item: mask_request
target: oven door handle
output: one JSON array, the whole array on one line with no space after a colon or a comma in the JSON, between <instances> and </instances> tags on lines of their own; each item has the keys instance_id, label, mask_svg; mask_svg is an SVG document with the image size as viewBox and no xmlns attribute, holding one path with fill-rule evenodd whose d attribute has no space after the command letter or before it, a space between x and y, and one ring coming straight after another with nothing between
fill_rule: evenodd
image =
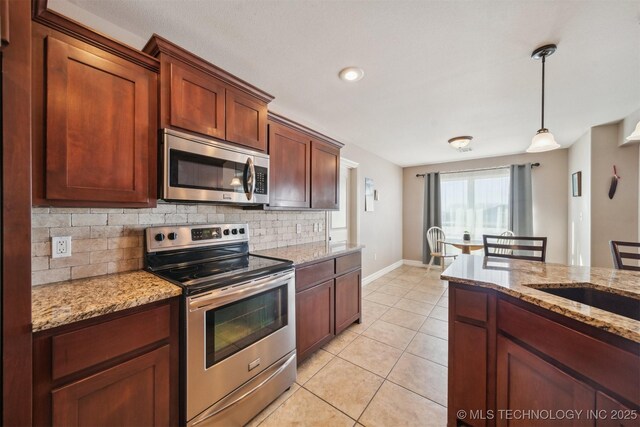
<instances>
[{"instance_id":1,"label":"oven door handle","mask_svg":"<svg viewBox=\"0 0 640 427\"><path fill-rule=\"evenodd\" d=\"M224 305L237 300L281 286L293 278L293 273L288 272L276 276L258 280L251 284L244 284L232 286L221 290L215 290L200 296L191 297L189 304L189 311L194 311L204 307L213 308Z\"/></svg>"},{"instance_id":2,"label":"oven door handle","mask_svg":"<svg viewBox=\"0 0 640 427\"><path fill-rule=\"evenodd\" d=\"M255 168L253 160L250 156L246 162L243 175L243 181L246 196L249 201L252 200L255 189Z\"/></svg>"}]
</instances>

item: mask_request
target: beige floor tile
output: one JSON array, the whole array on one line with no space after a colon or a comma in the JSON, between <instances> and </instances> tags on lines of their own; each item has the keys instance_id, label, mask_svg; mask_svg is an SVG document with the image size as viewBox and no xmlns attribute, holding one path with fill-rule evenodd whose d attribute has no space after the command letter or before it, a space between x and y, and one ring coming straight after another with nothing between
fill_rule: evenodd
<instances>
[{"instance_id":1,"label":"beige floor tile","mask_svg":"<svg viewBox=\"0 0 640 427\"><path fill-rule=\"evenodd\" d=\"M398 269L395 269L381 277L389 279L397 277L402 274L402 271Z\"/></svg>"},{"instance_id":2,"label":"beige floor tile","mask_svg":"<svg viewBox=\"0 0 640 427\"><path fill-rule=\"evenodd\" d=\"M409 292L409 289L398 287L391 285L386 285L381 287L376 291L390 295L398 296L401 297L405 295L405 294Z\"/></svg>"},{"instance_id":3,"label":"beige floor tile","mask_svg":"<svg viewBox=\"0 0 640 427\"><path fill-rule=\"evenodd\" d=\"M339 354L339 357L351 362L374 373L383 377L387 376L401 355L403 351L363 336L359 336Z\"/></svg>"},{"instance_id":4,"label":"beige floor tile","mask_svg":"<svg viewBox=\"0 0 640 427\"><path fill-rule=\"evenodd\" d=\"M361 323L354 323L347 328L347 331L360 335L361 334L369 327L371 326L373 322L378 319L374 319L369 316L367 316L363 313L361 316Z\"/></svg>"},{"instance_id":5,"label":"beige floor tile","mask_svg":"<svg viewBox=\"0 0 640 427\"><path fill-rule=\"evenodd\" d=\"M446 408L386 380L376 395L369 405L360 419L361 423L368 427L387 427L392 426L415 427L446 427Z\"/></svg>"},{"instance_id":6,"label":"beige floor tile","mask_svg":"<svg viewBox=\"0 0 640 427\"><path fill-rule=\"evenodd\" d=\"M363 297L372 293L376 291L375 290L365 286L365 287L362 288L361 293L362 297Z\"/></svg>"},{"instance_id":7,"label":"beige floor tile","mask_svg":"<svg viewBox=\"0 0 640 427\"><path fill-rule=\"evenodd\" d=\"M321 349L317 351L301 364L297 369L297 377L296 382L301 385L305 383L323 367L332 359L334 358L334 355L324 350Z\"/></svg>"},{"instance_id":8,"label":"beige floor tile","mask_svg":"<svg viewBox=\"0 0 640 427\"><path fill-rule=\"evenodd\" d=\"M425 321L427 317L414 313L404 310L392 307L385 313L380 317L380 321L381 320L413 330L418 330Z\"/></svg>"},{"instance_id":9,"label":"beige floor tile","mask_svg":"<svg viewBox=\"0 0 640 427\"><path fill-rule=\"evenodd\" d=\"M441 295L436 293L426 292L419 290L414 289L407 293L404 297L405 299L409 299L428 303L434 305L437 303Z\"/></svg>"},{"instance_id":10,"label":"beige floor tile","mask_svg":"<svg viewBox=\"0 0 640 427\"><path fill-rule=\"evenodd\" d=\"M393 295L389 295L378 291L376 291L362 298L365 300L370 301L389 306L393 306L401 297Z\"/></svg>"},{"instance_id":11,"label":"beige floor tile","mask_svg":"<svg viewBox=\"0 0 640 427\"><path fill-rule=\"evenodd\" d=\"M303 388L300 388L292 397L287 400L268 417L264 421L260 427L308 426L313 427L340 426L350 427L354 425L355 421Z\"/></svg>"},{"instance_id":12,"label":"beige floor tile","mask_svg":"<svg viewBox=\"0 0 640 427\"><path fill-rule=\"evenodd\" d=\"M439 306L443 307L448 308L448 301L449 301L448 297L444 296L440 298L440 299L436 305Z\"/></svg>"},{"instance_id":13,"label":"beige floor tile","mask_svg":"<svg viewBox=\"0 0 640 427\"><path fill-rule=\"evenodd\" d=\"M427 318L420 329L420 332L440 338L447 340L448 338L448 322L443 321L433 318Z\"/></svg>"},{"instance_id":14,"label":"beige floor tile","mask_svg":"<svg viewBox=\"0 0 640 427\"><path fill-rule=\"evenodd\" d=\"M381 385L384 379L354 364L339 358L335 358L315 375L304 387L333 406L345 413L354 419L358 419Z\"/></svg>"},{"instance_id":15,"label":"beige floor tile","mask_svg":"<svg viewBox=\"0 0 640 427\"><path fill-rule=\"evenodd\" d=\"M385 313L389 308L389 306L375 302L363 299L362 304L363 315L368 318L373 319L377 319Z\"/></svg>"},{"instance_id":16,"label":"beige floor tile","mask_svg":"<svg viewBox=\"0 0 640 427\"><path fill-rule=\"evenodd\" d=\"M404 352L387 378L389 380L444 406L447 404L447 368L434 362Z\"/></svg>"},{"instance_id":17,"label":"beige floor tile","mask_svg":"<svg viewBox=\"0 0 640 427\"><path fill-rule=\"evenodd\" d=\"M416 287L417 285L418 284L409 282L399 279L394 279L389 282L388 285L405 289L410 290Z\"/></svg>"},{"instance_id":18,"label":"beige floor tile","mask_svg":"<svg viewBox=\"0 0 640 427\"><path fill-rule=\"evenodd\" d=\"M286 391L262 411L248 423L245 427L254 427L261 423L265 419L279 407L283 403L295 393L300 387L298 384L294 383L289 390Z\"/></svg>"},{"instance_id":19,"label":"beige floor tile","mask_svg":"<svg viewBox=\"0 0 640 427\"><path fill-rule=\"evenodd\" d=\"M396 303L394 307L408 311L425 316L428 316L434 308L434 304L432 304L425 302L408 299L403 298Z\"/></svg>"},{"instance_id":20,"label":"beige floor tile","mask_svg":"<svg viewBox=\"0 0 640 427\"><path fill-rule=\"evenodd\" d=\"M364 286L362 288L376 290L381 287L387 284L391 281L391 278L386 279L384 278L380 278Z\"/></svg>"},{"instance_id":21,"label":"beige floor tile","mask_svg":"<svg viewBox=\"0 0 640 427\"><path fill-rule=\"evenodd\" d=\"M425 276L421 275L417 275L409 273L405 273L401 275L397 277L397 278L409 283L417 283L423 280Z\"/></svg>"},{"instance_id":22,"label":"beige floor tile","mask_svg":"<svg viewBox=\"0 0 640 427\"><path fill-rule=\"evenodd\" d=\"M335 355L339 353L359 335L349 330L345 330L324 346L323 345L323 349Z\"/></svg>"},{"instance_id":23,"label":"beige floor tile","mask_svg":"<svg viewBox=\"0 0 640 427\"><path fill-rule=\"evenodd\" d=\"M432 311L429 316L436 319L444 321L448 321L448 308L443 307L439 306L436 306Z\"/></svg>"},{"instance_id":24,"label":"beige floor tile","mask_svg":"<svg viewBox=\"0 0 640 427\"><path fill-rule=\"evenodd\" d=\"M443 339L421 333L418 333L407 347L406 352L422 357L440 364L446 366L448 365L448 341Z\"/></svg>"},{"instance_id":25,"label":"beige floor tile","mask_svg":"<svg viewBox=\"0 0 640 427\"><path fill-rule=\"evenodd\" d=\"M411 341L416 332L413 330L380 320L376 320L368 329L363 332L363 335L399 349L404 350Z\"/></svg>"},{"instance_id":26,"label":"beige floor tile","mask_svg":"<svg viewBox=\"0 0 640 427\"><path fill-rule=\"evenodd\" d=\"M416 284L415 289L420 290L424 290L445 291L448 287L447 283L436 279L427 278Z\"/></svg>"}]
</instances>

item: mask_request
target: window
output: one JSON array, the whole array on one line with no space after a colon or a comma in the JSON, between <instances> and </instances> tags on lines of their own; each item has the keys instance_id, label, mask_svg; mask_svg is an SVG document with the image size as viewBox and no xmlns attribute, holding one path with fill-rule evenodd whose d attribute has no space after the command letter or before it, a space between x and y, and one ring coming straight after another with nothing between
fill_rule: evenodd
<instances>
[{"instance_id":1,"label":"window","mask_svg":"<svg viewBox=\"0 0 640 427\"><path fill-rule=\"evenodd\" d=\"M442 227L448 238L462 238L465 231L470 231L472 240L480 240L483 234L500 234L509 229L509 195L510 173L509 168L497 168L499 169L482 170L466 172L446 173L441 174L441 213Z\"/></svg>"}]
</instances>

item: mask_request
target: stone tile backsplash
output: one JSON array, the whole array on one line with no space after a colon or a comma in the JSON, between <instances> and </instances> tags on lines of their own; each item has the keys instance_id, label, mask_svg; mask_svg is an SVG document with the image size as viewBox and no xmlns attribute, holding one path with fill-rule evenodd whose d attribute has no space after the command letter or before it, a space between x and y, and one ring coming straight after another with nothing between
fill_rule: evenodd
<instances>
[{"instance_id":1,"label":"stone tile backsplash","mask_svg":"<svg viewBox=\"0 0 640 427\"><path fill-rule=\"evenodd\" d=\"M250 251L259 250L325 240L325 212L249 211L236 207L188 204L159 203L156 208L148 209L57 208L32 208L32 285L36 285L143 268L143 232L146 227L166 224L231 223L249 223ZM51 237L72 236L72 256L64 258L51 259ZM302 224L302 233L296 234L296 224ZM322 226L320 231L314 231L314 223Z\"/></svg>"}]
</instances>

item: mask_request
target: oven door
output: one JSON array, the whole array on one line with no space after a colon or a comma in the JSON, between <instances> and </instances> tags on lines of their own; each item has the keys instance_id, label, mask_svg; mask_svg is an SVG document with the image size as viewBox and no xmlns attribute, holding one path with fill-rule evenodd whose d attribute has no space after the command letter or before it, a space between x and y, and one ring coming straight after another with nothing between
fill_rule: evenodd
<instances>
[{"instance_id":1,"label":"oven door","mask_svg":"<svg viewBox=\"0 0 640 427\"><path fill-rule=\"evenodd\" d=\"M186 335L187 339L186 357L187 371L186 398L186 417L190 420L265 370L295 349L295 287L293 269L260 279L189 297L186 301L187 325Z\"/></svg>"},{"instance_id":2,"label":"oven door","mask_svg":"<svg viewBox=\"0 0 640 427\"><path fill-rule=\"evenodd\" d=\"M162 154L163 160L163 198L169 200L224 202L243 204L253 204L268 203L268 194L267 189L269 160L267 155L249 150L233 147L214 141L166 130L164 138Z\"/></svg>"}]
</instances>

